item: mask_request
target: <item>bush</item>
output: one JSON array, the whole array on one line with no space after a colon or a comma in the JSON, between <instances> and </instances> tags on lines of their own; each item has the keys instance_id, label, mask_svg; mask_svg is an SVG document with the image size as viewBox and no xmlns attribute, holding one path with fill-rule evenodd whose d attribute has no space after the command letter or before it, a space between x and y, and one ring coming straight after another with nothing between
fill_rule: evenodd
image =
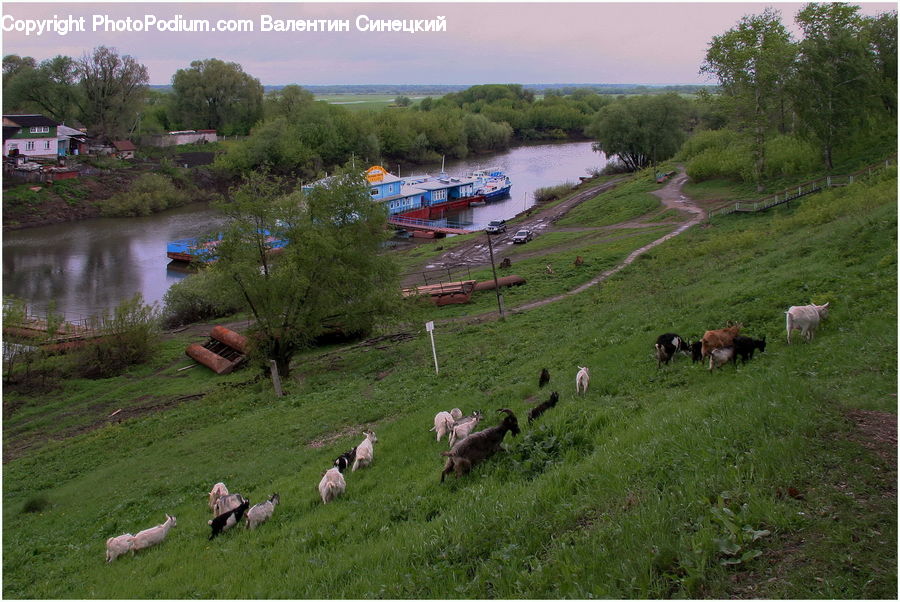
<instances>
[{"instance_id":1,"label":"bush","mask_svg":"<svg viewBox=\"0 0 900 602\"><path fill-rule=\"evenodd\" d=\"M105 216L145 216L169 208L181 206L189 202L190 198L187 193L175 187L171 180L162 174L143 174L135 182L131 190L113 196L101 205L101 214Z\"/></svg>"},{"instance_id":2,"label":"bush","mask_svg":"<svg viewBox=\"0 0 900 602\"><path fill-rule=\"evenodd\" d=\"M608 162L598 173L597 175L613 175L631 173L631 170L622 162L617 159Z\"/></svg>"},{"instance_id":3,"label":"bush","mask_svg":"<svg viewBox=\"0 0 900 602\"><path fill-rule=\"evenodd\" d=\"M223 282L225 277L210 270L203 270L171 286L164 296L161 322L164 327L171 328L194 322L209 320L233 314L243 309L243 299L235 293L233 282Z\"/></svg>"},{"instance_id":4,"label":"bush","mask_svg":"<svg viewBox=\"0 0 900 602\"><path fill-rule=\"evenodd\" d=\"M819 167L821 163L821 158L819 150L815 145L792 136L779 136L766 143L766 153L765 176L769 178L776 178L786 176L801 176L813 174Z\"/></svg>"},{"instance_id":5,"label":"bush","mask_svg":"<svg viewBox=\"0 0 900 602\"><path fill-rule=\"evenodd\" d=\"M536 203L543 203L561 198L570 192L575 186L575 184L571 182L567 181L564 183L549 187L536 188L533 194Z\"/></svg>"},{"instance_id":6,"label":"bush","mask_svg":"<svg viewBox=\"0 0 900 602\"><path fill-rule=\"evenodd\" d=\"M132 298L121 303L114 310L112 315L104 314L95 319L95 326L102 336L89 342L73 355L74 371L80 376L88 378L108 378L122 373L127 367L144 362L151 358L158 345L158 312L155 304L145 305L140 292Z\"/></svg>"}]
</instances>

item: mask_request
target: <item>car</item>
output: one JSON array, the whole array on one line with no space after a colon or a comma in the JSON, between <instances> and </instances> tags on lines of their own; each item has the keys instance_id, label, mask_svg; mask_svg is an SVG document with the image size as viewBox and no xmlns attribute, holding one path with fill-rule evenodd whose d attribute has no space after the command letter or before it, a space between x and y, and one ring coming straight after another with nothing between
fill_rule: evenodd
<instances>
[{"instance_id":1,"label":"car","mask_svg":"<svg viewBox=\"0 0 900 602\"><path fill-rule=\"evenodd\" d=\"M504 220L496 220L494 221L490 221L488 225L485 230L489 234L497 234L506 232L506 226Z\"/></svg>"},{"instance_id":2,"label":"car","mask_svg":"<svg viewBox=\"0 0 900 602\"><path fill-rule=\"evenodd\" d=\"M526 243L533 239L533 232L528 229L523 229L516 232L516 233L512 238L512 243Z\"/></svg>"}]
</instances>

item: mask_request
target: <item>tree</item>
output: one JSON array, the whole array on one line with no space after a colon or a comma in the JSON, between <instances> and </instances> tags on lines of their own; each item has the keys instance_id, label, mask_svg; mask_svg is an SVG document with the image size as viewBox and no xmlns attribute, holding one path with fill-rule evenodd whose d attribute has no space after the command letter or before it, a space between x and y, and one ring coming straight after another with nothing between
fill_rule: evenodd
<instances>
[{"instance_id":1,"label":"tree","mask_svg":"<svg viewBox=\"0 0 900 602\"><path fill-rule=\"evenodd\" d=\"M396 311L400 297L397 269L392 258L382 252L381 244L386 238L386 215L383 205L372 201L363 177L359 172L341 172L305 192L283 193L285 182L261 172L251 172L233 192L231 201L221 207L229 222L217 247L218 259L212 269L228 275L244 299L255 320L250 333L255 355L261 360L274 360L281 377L289 375L291 359L299 351L312 345L316 337L335 328L347 333L366 332L380 319ZM269 253L273 240L286 241L283 251L275 257Z\"/></svg>"},{"instance_id":2,"label":"tree","mask_svg":"<svg viewBox=\"0 0 900 602\"><path fill-rule=\"evenodd\" d=\"M897 32L898 28L896 11L891 11L882 14L877 17L867 19L865 25L867 37L874 60L874 64L879 84L881 99L884 109L890 114L896 116L897 106L898 65L897 56Z\"/></svg>"},{"instance_id":3,"label":"tree","mask_svg":"<svg viewBox=\"0 0 900 602\"><path fill-rule=\"evenodd\" d=\"M302 111L315 101L314 95L310 92L297 85L292 84L284 87L279 90L273 91L266 95L264 102L264 114L267 119L281 117L285 117L290 120L296 120Z\"/></svg>"},{"instance_id":4,"label":"tree","mask_svg":"<svg viewBox=\"0 0 900 602\"><path fill-rule=\"evenodd\" d=\"M608 156L616 155L630 171L635 171L667 159L674 155L682 144L686 136L685 125L687 114L687 101L675 94L627 97L601 109L586 130L587 135L597 138L593 149L605 152Z\"/></svg>"},{"instance_id":5,"label":"tree","mask_svg":"<svg viewBox=\"0 0 900 602\"><path fill-rule=\"evenodd\" d=\"M255 123L262 117L263 87L257 79L244 72L240 64L231 62L227 63L218 59L194 60L188 69L180 69L173 75L172 82L175 97L174 102L177 119L186 127L201 129L215 129L225 134L247 134Z\"/></svg>"},{"instance_id":6,"label":"tree","mask_svg":"<svg viewBox=\"0 0 900 602\"><path fill-rule=\"evenodd\" d=\"M409 107L412 103L412 99L406 96L400 95L402 96L397 96L394 100L394 105L401 107Z\"/></svg>"},{"instance_id":7,"label":"tree","mask_svg":"<svg viewBox=\"0 0 900 602\"><path fill-rule=\"evenodd\" d=\"M765 169L765 152L766 142L773 123L777 123L783 134L787 130L787 85L797 51L780 19L780 12L769 7L760 15L744 16L737 26L720 36L715 36L710 44L701 72L714 76L719 82L724 100L736 129L747 132L753 140L754 174L758 189L762 190L762 175Z\"/></svg>"},{"instance_id":8,"label":"tree","mask_svg":"<svg viewBox=\"0 0 900 602\"><path fill-rule=\"evenodd\" d=\"M797 15L796 20L803 31L794 90L794 103L805 131L819 142L827 169L833 169L833 154L835 147L851 135L854 125L860 122L873 101L880 98L873 62L864 33L864 20L859 14L859 7L841 3L807 4Z\"/></svg>"},{"instance_id":9,"label":"tree","mask_svg":"<svg viewBox=\"0 0 900 602\"><path fill-rule=\"evenodd\" d=\"M82 119L91 134L111 141L123 137L134 128L148 88L149 78L147 68L128 55L119 56L115 48L99 46L89 55L85 54L76 64L78 74L83 95L81 111Z\"/></svg>"}]
</instances>

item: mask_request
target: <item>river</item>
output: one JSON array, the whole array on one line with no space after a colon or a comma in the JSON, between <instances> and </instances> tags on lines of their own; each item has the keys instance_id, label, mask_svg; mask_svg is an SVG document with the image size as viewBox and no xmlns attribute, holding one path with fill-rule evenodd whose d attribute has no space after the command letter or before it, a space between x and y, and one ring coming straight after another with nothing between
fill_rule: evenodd
<instances>
[{"instance_id":1,"label":"river","mask_svg":"<svg viewBox=\"0 0 900 602\"><path fill-rule=\"evenodd\" d=\"M146 303L161 302L168 288L188 274L170 268L165 245L171 240L194 237L215 229L221 221L219 213L204 204L194 204L142 218L102 218L6 232L3 236L3 294L26 300L34 313L43 313L51 303L70 321L108 311L140 291ZM590 169L603 168L606 156L592 151L590 142L521 145L505 152L445 163L445 171L453 175L463 175L476 169L496 167L506 172L513 182L510 198L462 211L451 218L480 228L495 219L508 219L534 204L533 191L538 188L556 185L568 181L574 183ZM440 164L406 169L400 165L401 176L422 173L439 173ZM395 174L399 166L384 165Z\"/></svg>"}]
</instances>

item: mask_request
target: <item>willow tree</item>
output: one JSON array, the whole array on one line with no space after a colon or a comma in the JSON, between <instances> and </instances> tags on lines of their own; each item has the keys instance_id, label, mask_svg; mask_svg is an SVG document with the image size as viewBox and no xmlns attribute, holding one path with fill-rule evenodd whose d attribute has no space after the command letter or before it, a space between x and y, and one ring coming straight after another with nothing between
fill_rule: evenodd
<instances>
[{"instance_id":1,"label":"willow tree","mask_svg":"<svg viewBox=\"0 0 900 602\"><path fill-rule=\"evenodd\" d=\"M90 54L85 54L77 61L76 66L82 90L82 118L90 133L99 137L112 140L126 136L135 126L148 89L149 76L147 68L128 55L119 55L116 49L99 46Z\"/></svg>"},{"instance_id":2,"label":"willow tree","mask_svg":"<svg viewBox=\"0 0 900 602\"><path fill-rule=\"evenodd\" d=\"M289 374L291 360L297 352L312 345L317 337L335 329L350 333L366 333L381 319L393 314L398 308L400 290L396 266L392 258L383 252L382 244L387 238L386 213L382 204L373 202L362 175L348 171L339 173L307 191L284 192L285 182L256 171L250 173L221 206L227 218L227 226L217 247L218 260L212 269L224 272L243 298L254 319L249 336L256 356L262 360L274 360L282 378ZM273 254L272 249L281 245L281 251Z\"/></svg>"},{"instance_id":3,"label":"willow tree","mask_svg":"<svg viewBox=\"0 0 900 602\"><path fill-rule=\"evenodd\" d=\"M776 130L773 124L783 133L787 130L788 88L797 50L780 19L780 13L769 6L762 14L743 17L736 27L719 36L715 36L709 46L701 71L715 77L721 86L722 97L730 115L730 122L737 130L748 134L751 139L754 157L754 178L758 189L762 189L762 175L765 169L765 148L770 133Z\"/></svg>"}]
</instances>

